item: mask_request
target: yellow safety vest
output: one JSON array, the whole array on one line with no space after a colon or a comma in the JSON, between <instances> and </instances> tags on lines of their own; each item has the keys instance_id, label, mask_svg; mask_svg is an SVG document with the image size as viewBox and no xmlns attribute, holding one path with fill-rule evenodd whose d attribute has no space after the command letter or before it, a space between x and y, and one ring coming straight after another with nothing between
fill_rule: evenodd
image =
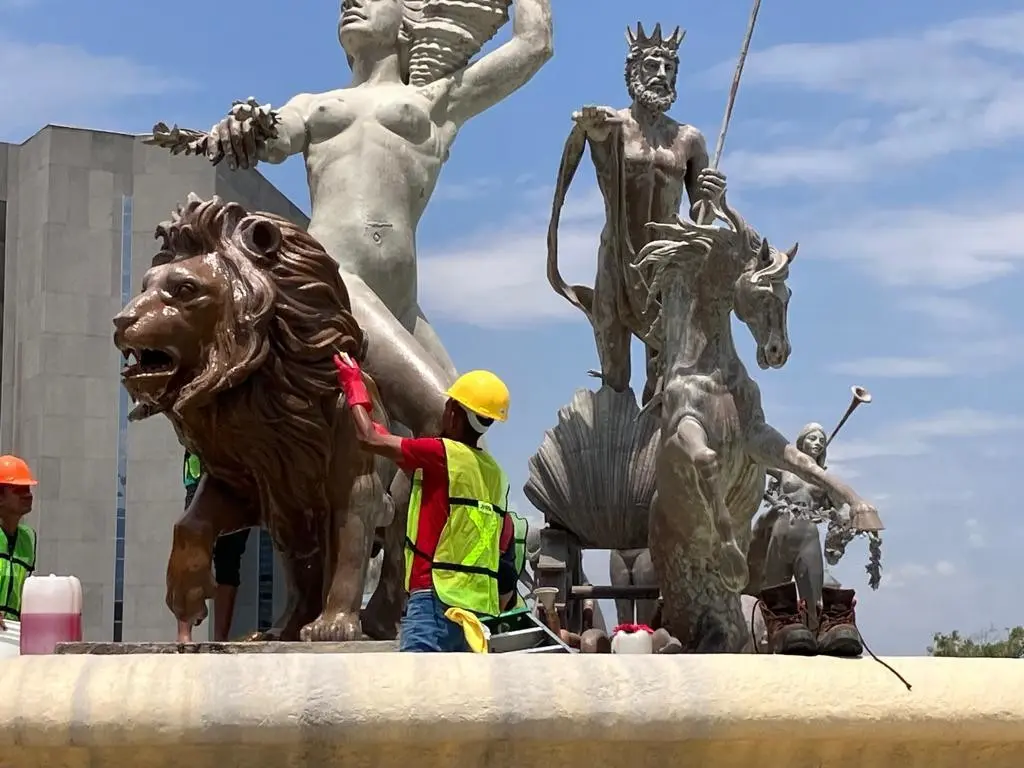
<instances>
[{"instance_id":1,"label":"yellow safety vest","mask_svg":"<svg viewBox=\"0 0 1024 768\"><path fill-rule=\"evenodd\" d=\"M35 570L36 558L36 535L33 529L26 525L19 524L13 550L9 547L8 538L5 532L0 531L0 611L6 619L19 621L22 602L22 592L25 581Z\"/></svg>"},{"instance_id":2,"label":"yellow safety vest","mask_svg":"<svg viewBox=\"0 0 1024 768\"><path fill-rule=\"evenodd\" d=\"M500 552L500 539L509 489L508 479L495 460L486 452L452 440L443 439L447 462L449 501L449 514L432 558L416 548L422 499L422 470L414 472L408 514L405 547L405 586L408 591L414 555L418 555L431 561L433 586L439 599L446 605L471 611L486 616L499 615L498 571Z\"/></svg>"},{"instance_id":3,"label":"yellow safety vest","mask_svg":"<svg viewBox=\"0 0 1024 768\"><path fill-rule=\"evenodd\" d=\"M202 476L202 469L200 460L197 454L186 451L185 458L183 476L183 481L186 488L193 485L197 485Z\"/></svg>"}]
</instances>

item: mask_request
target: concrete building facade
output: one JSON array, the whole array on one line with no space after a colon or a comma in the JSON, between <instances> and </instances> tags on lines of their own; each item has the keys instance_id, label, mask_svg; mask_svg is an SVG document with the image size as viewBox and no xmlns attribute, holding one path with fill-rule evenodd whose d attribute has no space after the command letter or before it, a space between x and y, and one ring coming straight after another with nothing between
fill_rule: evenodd
<instances>
[{"instance_id":1,"label":"concrete building facade","mask_svg":"<svg viewBox=\"0 0 1024 768\"><path fill-rule=\"evenodd\" d=\"M216 194L255 210L271 211L306 226L306 216L256 171L233 172L194 157L175 157L130 135L48 126L20 145L0 144L0 284L3 288L0 393L0 453L15 453L27 460L39 479L34 510L26 521L39 532L38 572L77 575L84 587L84 639L128 641L174 639L175 621L165 605L165 570L173 524L183 509L182 450L167 419L156 418L127 426L129 402L120 384L121 359L111 340L113 316L138 289L155 249L154 230L191 191L205 198ZM233 631L239 633L267 624L283 603L283 591L275 581L269 540L253 532L247 545ZM209 620L195 634L206 638Z\"/></svg>"}]
</instances>

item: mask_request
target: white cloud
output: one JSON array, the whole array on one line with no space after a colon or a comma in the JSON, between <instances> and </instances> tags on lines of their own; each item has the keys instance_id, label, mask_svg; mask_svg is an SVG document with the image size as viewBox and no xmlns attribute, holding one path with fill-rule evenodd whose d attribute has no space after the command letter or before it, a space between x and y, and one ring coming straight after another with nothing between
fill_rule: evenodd
<instances>
[{"instance_id":1,"label":"white cloud","mask_svg":"<svg viewBox=\"0 0 1024 768\"><path fill-rule=\"evenodd\" d=\"M473 200L479 197L491 194L499 187L500 180L494 177L479 177L468 181L447 183L442 180L433 195L433 200L447 200L458 201Z\"/></svg>"},{"instance_id":2,"label":"white cloud","mask_svg":"<svg viewBox=\"0 0 1024 768\"><path fill-rule=\"evenodd\" d=\"M968 409L946 411L925 419L906 421L883 430L870 438L847 440L830 449L830 456L841 462L849 462L888 457L907 457L928 454L936 441L951 438L965 439L1021 430L1024 426L1024 418Z\"/></svg>"},{"instance_id":3,"label":"white cloud","mask_svg":"<svg viewBox=\"0 0 1024 768\"><path fill-rule=\"evenodd\" d=\"M513 491L510 495L510 509L529 521L530 526L543 527L544 523L543 515L519 493Z\"/></svg>"},{"instance_id":4,"label":"white cloud","mask_svg":"<svg viewBox=\"0 0 1024 768\"><path fill-rule=\"evenodd\" d=\"M551 191L541 188L526 192L526 198L545 197L545 203L493 230L486 230L424 252L421 263L419 288L425 310L432 316L444 317L483 327L497 328L514 327L561 319L584 319L580 312L553 291L546 277L547 242L546 233ZM593 285L603 210L600 194L591 186L578 191L566 202L559 231L559 268L566 281ZM456 285L478 286L490 300L466 302L464 292L451 290Z\"/></svg>"},{"instance_id":5,"label":"white cloud","mask_svg":"<svg viewBox=\"0 0 1024 768\"><path fill-rule=\"evenodd\" d=\"M960 289L991 281L1017 270L1024 257L1024 218L1020 216L1021 200L1015 197L971 202L956 199L947 206L930 209L887 209L847 216L832 226L827 225L807 238L811 251L846 260L884 285L895 287L912 286L919 289Z\"/></svg>"},{"instance_id":6,"label":"white cloud","mask_svg":"<svg viewBox=\"0 0 1024 768\"><path fill-rule=\"evenodd\" d=\"M864 377L898 379L927 379L957 377L986 377L1021 363L1024 341L1018 336L1002 335L979 339L971 334L952 334L940 336L916 347L934 347L936 351L932 355L916 356L874 356L836 363L828 367L834 373Z\"/></svg>"},{"instance_id":7,"label":"white cloud","mask_svg":"<svg viewBox=\"0 0 1024 768\"><path fill-rule=\"evenodd\" d=\"M126 57L95 54L79 47L44 43L27 43L3 38L0 32L0 135L17 140L49 123L99 122L109 110L138 97L164 93L188 86L184 81Z\"/></svg>"},{"instance_id":8,"label":"white cloud","mask_svg":"<svg viewBox=\"0 0 1024 768\"><path fill-rule=\"evenodd\" d=\"M956 370L949 361L938 358L922 357L870 357L834 364L829 369L832 373L855 375L873 378L921 378L944 377L954 375Z\"/></svg>"},{"instance_id":9,"label":"white cloud","mask_svg":"<svg viewBox=\"0 0 1024 768\"><path fill-rule=\"evenodd\" d=\"M900 304L903 309L919 314L935 324L938 329L958 332L990 330L998 326L999 322L995 314L988 309L960 297L949 295L926 295L922 296L904 298Z\"/></svg>"},{"instance_id":10,"label":"white cloud","mask_svg":"<svg viewBox=\"0 0 1024 768\"><path fill-rule=\"evenodd\" d=\"M471 201L501 193L507 198L510 191L516 194L526 197L533 196L538 191L533 174L524 173L516 177L510 182L496 176L485 176L454 182L447 182L443 178L433 196L433 200L464 201Z\"/></svg>"},{"instance_id":11,"label":"white cloud","mask_svg":"<svg viewBox=\"0 0 1024 768\"><path fill-rule=\"evenodd\" d=\"M870 38L831 44L801 43L780 45L752 53L744 74L744 87L769 86L796 88L816 95L835 94L859 112L811 145L795 144L764 151L740 151L729 154L728 172L748 184L777 186L793 182L823 183L877 180L879 171L914 165L957 151L963 152L1000 145L1024 135L1024 84L1020 79L1018 58L1024 55L1024 11L957 21L910 34ZM717 66L708 80L719 86L731 63Z\"/></svg>"},{"instance_id":12,"label":"white cloud","mask_svg":"<svg viewBox=\"0 0 1024 768\"><path fill-rule=\"evenodd\" d=\"M973 548L977 549L984 548L986 544L985 532L983 527L977 519L972 518L965 521L965 526L967 533L968 544Z\"/></svg>"},{"instance_id":13,"label":"white cloud","mask_svg":"<svg viewBox=\"0 0 1024 768\"><path fill-rule=\"evenodd\" d=\"M910 562L884 569L882 583L886 589L899 589L914 586L919 588L922 581L933 580L937 577L950 577L956 574L957 570L953 563L947 560L940 560L932 564L926 564Z\"/></svg>"}]
</instances>

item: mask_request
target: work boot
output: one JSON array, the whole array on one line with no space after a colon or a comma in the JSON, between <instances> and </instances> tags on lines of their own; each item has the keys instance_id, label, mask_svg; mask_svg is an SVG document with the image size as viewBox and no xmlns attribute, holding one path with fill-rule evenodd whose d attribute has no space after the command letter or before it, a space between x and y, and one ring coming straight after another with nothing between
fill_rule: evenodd
<instances>
[{"instance_id":1,"label":"work boot","mask_svg":"<svg viewBox=\"0 0 1024 768\"><path fill-rule=\"evenodd\" d=\"M798 600L796 583L791 581L775 586L766 588L760 592L761 608L765 620L769 650L774 654L813 656L817 653L818 647L816 639L805 623L805 613Z\"/></svg>"},{"instance_id":2,"label":"work boot","mask_svg":"<svg viewBox=\"0 0 1024 768\"><path fill-rule=\"evenodd\" d=\"M824 587L822 593L823 605L817 639L820 653L831 656L854 658L862 655L863 647L859 631L856 625L855 610L855 590L830 587Z\"/></svg>"}]
</instances>

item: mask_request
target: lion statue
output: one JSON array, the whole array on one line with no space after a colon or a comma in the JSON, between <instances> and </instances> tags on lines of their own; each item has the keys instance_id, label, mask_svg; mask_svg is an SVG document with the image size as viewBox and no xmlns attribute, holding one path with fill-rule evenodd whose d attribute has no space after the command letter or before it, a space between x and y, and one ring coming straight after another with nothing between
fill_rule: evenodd
<instances>
[{"instance_id":1,"label":"lion statue","mask_svg":"<svg viewBox=\"0 0 1024 768\"><path fill-rule=\"evenodd\" d=\"M253 526L265 526L283 560L289 589L288 607L271 630L258 639L341 641L361 638L360 607L375 528L388 524L389 508L373 457L359 447L350 413L337 387L332 355L342 351L362 360L367 350L363 332L352 315L348 292L334 262L318 242L287 220L268 213L249 214L241 205L189 195L185 205L155 231L162 245L143 279L142 290L114 319L114 343L127 361L121 379L136 405L129 419L136 420L161 413L167 415L184 446L199 455L206 472L188 509L175 525L167 572L167 605L180 621L196 624L206 617L206 599L213 597L212 550L218 535ZM376 421L388 423L375 385L367 376Z\"/></svg>"}]
</instances>

